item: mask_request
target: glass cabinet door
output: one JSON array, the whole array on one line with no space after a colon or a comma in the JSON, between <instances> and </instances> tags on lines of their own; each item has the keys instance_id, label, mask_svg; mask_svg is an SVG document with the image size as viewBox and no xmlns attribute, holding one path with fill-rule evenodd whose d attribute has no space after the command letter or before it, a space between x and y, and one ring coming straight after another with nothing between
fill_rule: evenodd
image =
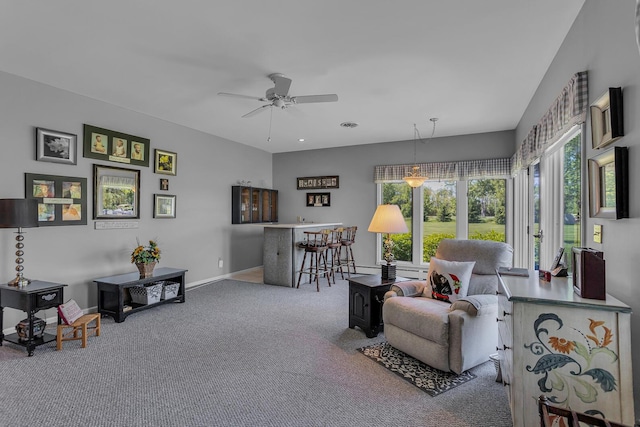
<instances>
[{"instance_id":1,"label":"glass cabinet door","mask_svg":"<svg viewBox=\"0 0 640 427\"><path fill-rule=\"evenodd\" d=\"M242 188L240 193L241 205L241 223L247 223L251 222L251 207L250 188L246 187Z\"/></svg>"},{"instance_id":2,"label":"glass cabinet door","mask_svg":"<svg viewBox=\"0 0 640 427\"><path fill-rule=\"evenodd\" d=\"M261 222L271 222L271 191L267 190L262 190L262 210L261 215L262 213Z\"/></svg>"},{"instance_id":3,"label":"glass cabinet door","mask_svg":"<svg viewBox=\"0 0 640 427\"><path fill-rule=\"evenodd\" d=\"M278 222L278 191L276 190L271 190L270 193L270 221L273 222Z\"/></svg>"},{"instance_id":4,"label":"glass cabinet door","mask_svg":"<svg viewBox=\"0 0 640 427\"><path fill-rule=\"evenodd\" d=\"M261 221L260 210L260 206L261 198L260 200L261 190L259 189L253 188L251 192L251 222L257 223Z\"/></svg>"},{"instance_id":5,"label":"glass cabinet door","mask_svg":"<svg viewBox=\"0 0 640 427\"><path fill-rule=\"evenodd\" d=\"M269 189L247 187L243 186L232 186L232 224L242 224L272 222L278 222L278 207L277 203L278 191Z\"/></svg>"}]
</instances>

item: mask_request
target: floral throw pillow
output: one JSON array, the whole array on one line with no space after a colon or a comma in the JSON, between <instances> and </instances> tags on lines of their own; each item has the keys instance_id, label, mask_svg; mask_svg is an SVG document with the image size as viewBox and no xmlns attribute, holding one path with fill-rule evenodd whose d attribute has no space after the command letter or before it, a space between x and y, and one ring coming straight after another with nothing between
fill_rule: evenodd
<instances>
[{"instance_id":1,"label":"floral throw pillow","mask_svg":"<svg viewBox=\"0 0 640 427\"><path fill-rule=\"evenodd\" d=\"M463 262L442 260L431 256L427 279L427 285L424 291L424 296L431 296L432 298L452 303L460 298L467 296L470 278L476 262Z\"/></svg>"}]
</instances>

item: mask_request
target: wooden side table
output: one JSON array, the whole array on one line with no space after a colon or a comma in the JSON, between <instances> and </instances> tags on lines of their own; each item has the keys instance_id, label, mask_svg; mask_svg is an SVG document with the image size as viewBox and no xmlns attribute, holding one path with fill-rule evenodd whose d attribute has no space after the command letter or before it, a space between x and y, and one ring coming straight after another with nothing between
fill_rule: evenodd
<instances>
[{"instance_id":1,"label":"wooden side table","mask_svg":"<svg viewBox=\"0 0 640 427\"><path fill-rule=\"evenodd\" d=\"M35 315L38 311L56 307L63 303L63 287L68 286L65 284L61 284L36 280L33 280L30 284L22 288L11 286L4 284L0 284L0 347L3 340L26 347L29 356L32 356L35 348L40 345L56 340L56 335L44 333L42 337L34 338L34 319ZM27 339L21 339L17 333L8 335L3 335L3 311L5 307L26 311L29 324L28 329L28 335ZM58 317L58 325L61 321L59 315Z\"/></svg>"},{"instance_id":2,"label":"wooden side table","mask_svg":"<svg viewBox=\"0 0 640 427\"><path fill-rule=\"evenodd\" d=\"M357 325L363 330L368 338L372 338L377 336L379 332L383 330L382 313L382 306L385 294L394 283L411 280L403 277L397 277L392 280L382 280L381 275L363 275L358 277L354 276L349 279L349 328L354 329Z\"/></svg>"}]
</instances>

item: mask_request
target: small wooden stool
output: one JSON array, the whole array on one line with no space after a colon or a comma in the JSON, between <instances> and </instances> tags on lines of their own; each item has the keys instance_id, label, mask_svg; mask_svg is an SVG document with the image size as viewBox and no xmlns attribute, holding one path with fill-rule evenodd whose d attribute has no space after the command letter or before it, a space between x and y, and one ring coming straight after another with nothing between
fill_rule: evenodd
<instances>
[{"instance_id":1,"label":"small wooden stool","mask_svg":"<svg viewBox=\"0 0 640 427\"><path fill-rule=\"evenodd\" d=\"M62 341L82 340L81 348L85 348L87 343L87 339L89 331L96 336L100 335L100 313L93 313L84 315L83 315L71 324L59 324L57 327L57 341L56 350L62 350ZM88 324L95 320L95 326L88 326ZM64 331L69 328L73 330L66 332Z\"/></svg>"}]
</instances>

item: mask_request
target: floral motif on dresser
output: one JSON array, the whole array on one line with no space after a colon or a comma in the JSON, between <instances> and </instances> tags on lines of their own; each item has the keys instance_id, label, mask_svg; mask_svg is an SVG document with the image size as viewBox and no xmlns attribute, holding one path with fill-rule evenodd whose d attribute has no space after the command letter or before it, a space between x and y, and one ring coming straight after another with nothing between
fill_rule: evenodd
<instances>
[{"instance_id":1,"label":"floral motif on dresser","mask_svg":"<svg viewBox=\"0 0 640 427\"><path fill-rule=\"evenodd\" d=\"M536 356L540 356L534 366L526 365L527 371L541 376L537 383L541 392L545 393L550 401L557 405L567 406L570 399L577 398L586 404L597 402L599 392L607 393L615 391L617 386L616 379L612 373L604 367L610 366L614 368L619 356L609 346L613 341L613 331L602 321L589 318L589 324L580 329L568 326L563 329L564 322L558 315L551 313L543 313L538 316L533 326L537 340L523 346ZM593 415L605 416L600 410L585 411Z\"/></svg>"}]
</instances>

